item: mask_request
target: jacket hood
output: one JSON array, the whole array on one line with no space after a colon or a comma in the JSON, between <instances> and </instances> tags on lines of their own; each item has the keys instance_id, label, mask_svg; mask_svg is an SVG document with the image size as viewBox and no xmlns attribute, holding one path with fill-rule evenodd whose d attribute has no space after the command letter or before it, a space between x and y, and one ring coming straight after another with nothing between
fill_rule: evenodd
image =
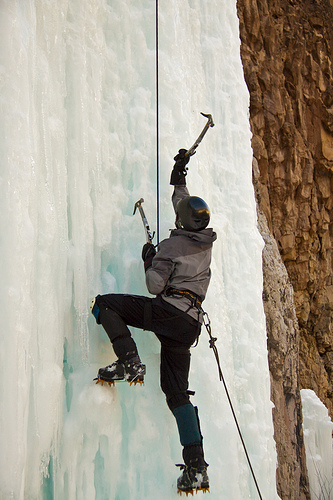
<instances>
[{"instance_id":1,"label":"jacket hood","mask_svg":"<svg viewBox=\"0 0 333 500\"><path fill-rule=\"evenodd\" d=\"M213 230L212 228L207 228L200 231L188 231L184 229L177 229L171 230L170 237L183 236L187 237L195 241L197 241L203 243L212 243L217 239L217 235L216 234Z\"/></svg>"}]
</instances>

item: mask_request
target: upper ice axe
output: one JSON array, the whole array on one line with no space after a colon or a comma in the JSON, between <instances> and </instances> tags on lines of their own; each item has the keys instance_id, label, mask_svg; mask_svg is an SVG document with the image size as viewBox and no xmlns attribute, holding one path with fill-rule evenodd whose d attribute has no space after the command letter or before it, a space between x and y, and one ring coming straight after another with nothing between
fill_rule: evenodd
<instances>
[{"instance_id":1,"label":"upper ice axe","mask_svg":"<svg viewBox=\"0 0 333 500\"><path fill-rule=\"evenodd\" d=\"M205 114L201 112L201 116L202 115L208 119L202 131L198 137L195 142L191 147L185 154L185 156L192 156L195 152L196 149L201 142L206 133L210 127L214 127L215 123L214 125L213 119L211 114Z\"/></svg>"},{"instance_id":2,"label":"upper ice axe","mask_svg":"<svg viewBox=\"0 0 333 500\"><path fill-rule=\"evenodd\" d=\"M136 202L134 207L133 216L135 213L138 207L142 220L146 233L147 242L152 244L152 241L155 233L154 232L152 233L149 226L148 222L143 209L142 204L145 200L142 198Z\"/></svg>"}]
</instances>

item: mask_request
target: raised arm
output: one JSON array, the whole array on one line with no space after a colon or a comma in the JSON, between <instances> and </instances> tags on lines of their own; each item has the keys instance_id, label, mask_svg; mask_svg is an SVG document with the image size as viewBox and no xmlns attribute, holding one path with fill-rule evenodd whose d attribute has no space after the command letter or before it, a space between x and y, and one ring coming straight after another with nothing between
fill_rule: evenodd
<instances>
[{"instance_id":1,"label":"raised arm","mask_svg":"<svg viewBox=\"0 0 333 500\"><path fill-rule=\"evenodd\" d=\"M155 259L156 265L156 272L152 274L151 270L152 262L156 255L156 251L153 244L147 243L143 246L142 253L142 257L144 264L146 275L146 279L148 288L151 293L159 293L164 287L169 275L172 271L172 266L168 260L163 258L161 252L160 257L161 262L157 265L159 259ZM175 162L173 169L171 173L170 184L174 186L174 191L172 197L172 203L176 214L176 208L179 201L189 195L189 192L186 186L186 182L185 178L187 174L187 170L186 166L190 159L189 155L185 156L187 149L180 149L178 153L174 158ZM147 277L147 271L150 270L148 274L155 275L153 279L149 280Z\"/></svg>"},{"instance_id":2,"label":"raised arm","mask_svg":"<svg viewBox=\"0 0 333 500\"><path fill-rule=\"evenodd\" d=\"M170 180L170 184L174 186L174 191L172 197L172 201L175 212L177 204L180 200L189 195L189 192L186 186L186 182L187 168L186 166L190 159L189 155L185 156L186 152L186 149L180 149L178 153L174 158L175 164L172 171Z\"/></svg>"}]
</instances>

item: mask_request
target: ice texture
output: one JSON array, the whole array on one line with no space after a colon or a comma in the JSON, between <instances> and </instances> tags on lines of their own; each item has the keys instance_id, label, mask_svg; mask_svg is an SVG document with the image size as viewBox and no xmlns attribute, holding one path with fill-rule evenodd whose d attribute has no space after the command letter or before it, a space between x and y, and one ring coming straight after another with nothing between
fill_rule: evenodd
<instances>
[{"instance_id":1,"label":"ice texture","mask_svg":"<svg viewBox=\"0 0 333 500\"><path fill-rule=\"evenodd\" d=\"M99 367L112 363L115 358L106 334L89 313L89 302L96 294L112 292L146 294L141 249L146 239L139 214L132 216L135 202L142 197L151 228L156 230L156 145L155 2L144 0L5 0L0 3L1 57L0 65L1 133L0 204L1 214L0 247L1 325L0 499L8 500L112 500L164 500L175 498L178 471L174 464L182 461L176 424L159 387L159 343L152 333L132 330L147 371L144 388L120 384L113 389L93 383ZM211 285L204 306L210 316L223 371L263 499L277 499L275 480L276 461L262 291L262 240L257 229L255 201L251 177L252 156L248 113L249 97L242 71L236 2L228 0L163 0L159 4L160 235L165 238L174 224L169 178L174 156L180 147L190 148L206 121L199 112L212 113L215 122L189 163L188 186L192 194L203 197L211 208L212 224L218 235L213 254ZM199 345L193 349L190 388L197 392L191 401L198 406L211 485L210 500L238 500L259 498L241 445L206 332L202 330Z\"/></svg>"},{"instance_id":2,"label":"ice texture","mask_svg":"<svg viewBox=\"0 0 333 500\"><path fill-rule=\"evenodd\" d=\"M332 437L333 425L327 409L317 396L314 391L307 389L302 389L301 393L303 413L303 420L304 440L306 452L306 460L309 479L311 499L322 499L333 500L333 462Z\"/></svg>"}]
</instances>

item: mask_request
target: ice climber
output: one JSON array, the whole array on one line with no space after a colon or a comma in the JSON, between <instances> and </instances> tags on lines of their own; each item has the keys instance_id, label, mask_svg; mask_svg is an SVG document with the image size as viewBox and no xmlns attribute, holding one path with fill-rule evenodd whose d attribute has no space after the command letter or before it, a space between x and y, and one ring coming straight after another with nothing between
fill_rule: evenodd
<instances>
[{"instance_id":1,"label":"ice climber","mask_svg":"<svg viewBox=\"0 0 333 500\"><path fill-rule=\"evenodd\" d=\"M189 401L188 382L190 363L190 348L197 340L202 324L202 316L201 303L205 298L210 279L210 268L212 244L216 239L216 233L208 227L210 214L207 204L200 198L189 194L186 184L187 164L190 157L185 155L186 149L181 149L175 158L175 163L171 175L170 184L174 186L172 200L176 215L176 229L172 230L169 237L159 244L157 254L152 243L146 243L142 249L147 289L155 298L123 294L98 295L92 302L91 309L98 324L102 324L113 346L114 351L118 359L110 365L99 370L98 379L109 382L124 380L135 383L144 381L145 366L141 361L134 341L128 328L130 326L154 332L161 344L160 375L161 387L166 396L167 404L176 419L181 443L184 463L181 476L177 480L178 491L191 492L198 490L208 491L209 482L203 448L203 439L200 428L197 408Z\"/></svg>"}]
</instances>

